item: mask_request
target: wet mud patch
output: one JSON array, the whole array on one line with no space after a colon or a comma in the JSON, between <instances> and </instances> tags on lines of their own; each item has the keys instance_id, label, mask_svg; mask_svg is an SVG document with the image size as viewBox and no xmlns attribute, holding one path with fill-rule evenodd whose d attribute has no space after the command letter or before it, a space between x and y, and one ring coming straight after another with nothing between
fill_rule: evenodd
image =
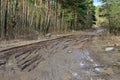
<instances>
[{"instance_id":1,"label":"wet mud patch","mask_svg":"<svg viewBox=\"0 0 120 80\"><path fill-rule=\"evenodd\" d=\"M120 80L120 62L119 64L120 53L118 49L119 49L118 44L119 44L117 39L113 41L112 39L105 37L107 38L101 39L102 38L97 38L94 40L92 42L93 46L92 44L91 47L94 51L94 55L93 56L98 63L100 63L101 67L102 65L101 70L102 68L101 73L105 74L104 73L109 75L110 76L110 80ZM114 44L118 43L117 44L117 45ZM108 50L109 48L109 52ZM109 80L108 78L107 80Z\"/></svg>"},{"instance_id":2,"label":"wet mud patch","mask_svg":"<svg viewBox=\"0 0 120 80\"><path fill-rule=\"evenodd\" d=\"M17 53L13 52L16 54L10 53L11 57L8 58L10 59L6 61L5 67L2 67L2 69L0 69L0 78L4 80L110 80L115 79L115 74L113 68L109 65L105 63L108 61L103 62L101 62L105 60L101 57L100 56L102 55L98 55L98 53L96 50L98 50L97 46L96 46L92 44L96 44L91 41L92 40L91 35L94 35L93 34L89 35L83 35L82 37L79 35L71 36L50 41L44 42L36 46L30 47L25 47L21 49L13 50L16 51L17 51Z\"/></svg>"}]
</instances>

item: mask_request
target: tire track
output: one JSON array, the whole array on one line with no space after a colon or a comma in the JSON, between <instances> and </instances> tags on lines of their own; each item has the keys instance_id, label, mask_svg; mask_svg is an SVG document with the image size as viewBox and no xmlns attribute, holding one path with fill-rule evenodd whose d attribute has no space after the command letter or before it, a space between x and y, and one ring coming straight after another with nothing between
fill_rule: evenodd
<instances>
[{"instance_id":1,"label":"tire track","mask_svg":"<svg viewBox=\"0 0 120 80\"><path fill-rule=\"evenodd\" d=\"M37 66L41 61L45 60L50 57L56 53L57 53L58 50L64 50L70 46L72 46L76 44L76 43L79 44L84 41L86 41L89 39L85 39L89 37L89 35L70 35L68 36L64 36L56 39L44 41L39 42L25 45L13 47L8 49L2 50L0 52L0 66L5 65L6 65L6 64L11 56L15 56L16 62L16 63L21 70L24 71L30 71L36 68L34 67L38 67Z\"/></svg>"}]
</instances>

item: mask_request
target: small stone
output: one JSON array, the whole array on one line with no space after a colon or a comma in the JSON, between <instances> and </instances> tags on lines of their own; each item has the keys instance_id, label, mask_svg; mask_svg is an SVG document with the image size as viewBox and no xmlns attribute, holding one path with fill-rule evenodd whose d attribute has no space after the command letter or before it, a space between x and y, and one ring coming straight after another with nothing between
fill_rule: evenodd
<instances>
[{"instance_id":1,"label":"small stone","mask_svg":"<svg viewBox=\"0 0 120 80\"><path fill-rule=\"evenodd\" d=\"M106 50L104 51L108 51L106 52L110 51L114 51L116 49L113 47L108 47L104 49Z\"/></svg>"},{"instance_id":2,"label":"small stone","mask_svg":"<svg viewBox=\"0 0 120 80\"><path fill-rule=\"evenodd\" d=\"M72 53L72 51L68 51L68 53Z\"/></svg>"}]
</instances>

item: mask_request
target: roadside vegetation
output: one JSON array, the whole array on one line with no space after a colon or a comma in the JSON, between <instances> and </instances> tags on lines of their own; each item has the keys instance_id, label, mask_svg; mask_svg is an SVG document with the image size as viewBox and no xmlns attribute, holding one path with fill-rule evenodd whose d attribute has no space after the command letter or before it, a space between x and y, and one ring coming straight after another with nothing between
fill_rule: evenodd
<instances>
[{"instance_id":1,"label":"roadside vegetation","mask_svg":"<svg viewBox=\"0 0 120 80\"><path fill-rule=\"evenodd\" d=\"M60 33L71 31L81 30L84 29L88 29L92 27L93 23L95 23L95 7L92 0L0 0L0 39L4 39L8 40L13 39L18 39L18 38L22 39L26 38L31 39L31 36L34 40L34 36L36 38L39 34L43 34L44 35L51 32Z\"/></svg>"},{"instance_id":2,"label":"roadside vegetation","mask_svg":"<svg viewBox=\"0 0 120 80\"><path fill-rule=\"evenodd\" d=\"M120 17L120 0L102 0L103 4L102 6L99 6L99 14L98 14L100 19L101 19L104 21L99 20L102 22L100 23L102 27L106 28L109 32L110 33L115 35L119 35L120 33L120 19L119 21Z\"/></svg>"}]
</instances>

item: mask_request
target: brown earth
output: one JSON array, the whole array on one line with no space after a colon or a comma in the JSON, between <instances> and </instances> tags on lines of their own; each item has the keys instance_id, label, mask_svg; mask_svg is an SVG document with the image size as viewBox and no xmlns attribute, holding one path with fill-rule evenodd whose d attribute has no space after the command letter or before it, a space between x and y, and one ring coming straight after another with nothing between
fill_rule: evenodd
<instances>
[{"instance_id":1,"label":"brown earth","mask_svg":"<svg viewBox=\"0 0 120 80\"><path fill-rule=\"evenodd\" d=\"M95 30L97 31L90 32L83 35L77 34L75 34L69 35L54 39L43 41L34 42L29 44L19 46L15 46L15 45L11 47L3 48L0 50L0 80L120 80L120 72L119 59L120 57L118 45L117 44L116 50L108 52L104 51L107 46L107 39L105 39L101 36L102 34L99 35L100 32L104 32L101 30Z\"/></svg>"}]
</instances>

